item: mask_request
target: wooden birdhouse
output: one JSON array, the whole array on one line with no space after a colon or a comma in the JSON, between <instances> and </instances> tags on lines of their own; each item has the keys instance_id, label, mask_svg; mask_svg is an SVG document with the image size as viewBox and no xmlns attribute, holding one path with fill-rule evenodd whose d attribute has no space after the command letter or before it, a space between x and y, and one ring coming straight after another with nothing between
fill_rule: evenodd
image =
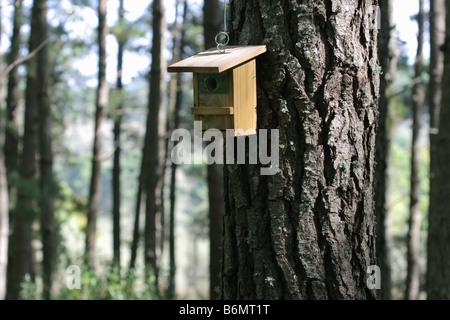
<instances>
[{"instance_id":1,"label":"wooden birdhouse","mask_svg":"<svg viewBox=\"0 0 450 320\"><path fill-rule=\"evenodd\" d=\"M206 51L174 64L168 67L169 72L193 72L194 104L192 111L196 121L202 121L202 130L215 129L221 130L224 135L227 129L234 129L236 136L244 134L255 134L257 127L257 115L256 57L266 52L266 46L235 46L226 48L224 54L215 49Z\"/></svg>"}]
</instances>

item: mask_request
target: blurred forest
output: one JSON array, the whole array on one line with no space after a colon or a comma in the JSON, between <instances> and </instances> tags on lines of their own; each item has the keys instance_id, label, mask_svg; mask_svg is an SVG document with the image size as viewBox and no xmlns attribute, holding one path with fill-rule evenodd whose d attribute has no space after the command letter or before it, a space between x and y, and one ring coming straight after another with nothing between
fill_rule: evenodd
<instances>
[{"instance_id":1,"label":"blurred forest","mask_svg":"<svg viewBox=\"0 0 450 320\"><path fill-rule=\"evenodd\" d=\"M0 141L0 209L2 238L9 237L9 245L0 238L0 255L7 253L7 261L0 256L0 299L106 299L117 300L140 299L214 299L220 290L217 280L220 270L220 239L209 240L221 232L210 232L210 220L222 215L219 205L213 207L221 196L220 170L203 165L173 165L170 160L171 132L178 127L193 130L193 119L189 109L193 103L191 74L167 74L166 65L214 46L214 37L223 27L224 2L217 0L134 1L130 0L2 0L0 10L1 22ZM377 151L386 165L383 207L383 252L389 274L382 299L426 299L428 216L430 204L430 138L437 129L435 108L440 102L433 101L443 70L443 55L439 48L444 44L445 2L419 0L421 11L411 18L419 24L417 57L408 56L408 43L402 40L392 19L393 0L380 2L383 18L389 18L378 32L389 40L378 44L388 51L383 73L387 80L383 94L387 108L381 118L386 120L381 126L384 150ZM81 273L81 290L72 290L66 286L69 266L79 266ZM424 56L423 45L431 40L431 56Z\"/></svg>"}]
</instances>

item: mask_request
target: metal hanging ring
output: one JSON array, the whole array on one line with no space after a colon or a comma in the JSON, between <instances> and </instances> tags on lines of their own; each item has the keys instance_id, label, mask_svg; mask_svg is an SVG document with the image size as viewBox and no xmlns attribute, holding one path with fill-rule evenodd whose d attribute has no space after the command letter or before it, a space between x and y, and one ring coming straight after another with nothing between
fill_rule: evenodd
<instances>
[{"instance_id":1,"label":"metal hanging ring","mask_svg":"<svg viewBox=\"0 0 450 320\"><path fill-rule=\"evenodd\" d=\"M217 34L215 38L215 41L217 45L217 49L221 54L225 53L225 51L224 46L225 48L228 44L230 40L229 34L226 32L222 31ZM223 35L225 35L225 41L223 42L219 42L219 37Z\"/></svg>"}]
</instances>

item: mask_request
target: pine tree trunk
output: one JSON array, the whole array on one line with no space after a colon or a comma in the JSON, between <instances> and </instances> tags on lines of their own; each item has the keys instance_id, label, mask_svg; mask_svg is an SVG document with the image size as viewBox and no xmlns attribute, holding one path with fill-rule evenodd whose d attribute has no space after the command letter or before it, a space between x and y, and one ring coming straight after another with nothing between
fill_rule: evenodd
<instances>
[{"instance_id":1,"label":"pine tree trunk","mask_svg":"<svg viewBox=\"0 0 450 320\"><path fill-rule=\"evenodd\" d=\"M396 61L395 54L395 28L392 24L393 0L380 0L381 28L379 35L379 55L380 65L383 71L380 84L379 115L378 119L376 159L377 165L375 169L375 187L376 233L376 242L377 264L380 268L381 274L381 289L379 297L384 300L391 300L391 268L389 255L391 246L388 220L388 202L387 198L389 186L388 185L388 172L390 149L391 129L388 125L389 111L391 106L390 99L387 97L395 76L395 65Z\"/></svg>"},{"instance_id":2,"label":"pine tree trunk","mask_svg":"<svg viewBox=\"0 0 450 320\"><path fill-rule=\"evenodd\" d=\"M421 159L420 154L420 134L422 119L422 111L425 98L425 94L422 81L417 81L413 88L412 107L413 116L412 143L410 193L410 213L408 225L409 226L407 238L407 271L406 280L405 299L410 300L417 300L419 297L420 286L419 279L419 254L421 217L420 212L420 180L419 176ZM415 79L421 79L423 72L423 56L424 34L424 0L419 0L420 6L418 17L419 34L418 35L418 46L415 64Z\"/></svg>"},{"instance_id":3,"label":"pine tree trunk","mask_svg":"<svg viewBox=\"0 0 450 320\"><path fill-rule=\"evenodd\" d=\"M140 227L140 222L141 204L143 189L143 179L145 172L145 165L144 156L146 153L144 147L141 163L140 173L138 179L138 189L136 197L135 212L133 230L133 237L131 249L129 268L129 274L133 273L136 265L137 253L140 238L141 234Z\"/></svg>"},{"instance_id":4,"label":"pine tree trunk","mask_svg":"<svg viewBox=\"0 0 450 320\"><path fill-rule=\"evenodd\" d=\"M260 176L261 165L227 165L225 179L224 256L222 276L222 299L374 299L377 293L366 285L369 278L368 267L375 264L374 166L380 68L377 63L377 29L366 19L376 1L313 1L300 5L295 0L281 0L268 2L236 0L231 1L232 43L241 45L266 44L269 51L257 60L258 100L258 129L279 129L280 167L274 176Z\"/></svg>"},{"instance_id":5,"label":"pine tree trunk","mask_svg":"<svg viewBox=\"0 0 450 320\"><path fill-rule=\"evenodd\" d=\"M33 262L32 233L32 224L36 217L36 213L34 209L36 200L32 193L31 189L38 188L35 184L36 174L36 165L38 130L38 118L39 106L38 102L37 61L36 57L28 61L28 68L25 98L25 114L21 161L19 168L21 179L21 184L29 186L27 188L19 187L18 190L12 235L10 238L11 243L9 247L8 260L7 299L12 300L17 300L20 296L21 284L24 280L27 274L34 280L35 271ZM35 2L32 9L31 24L31 33L29 39L29 52L33 52L40 44L38 41L37 25L40 13L38 6Z\"/></svg>"},{"instance_id":6,"label":"pine tree trunk","mask_svg":"<svg viewBox=\"0 0 450 320\"><path fill-rule=\"evenodd\" d=\"M119 49L118 47L117 85L116 89L119 93L120 101L114 116L114 145L115 147L113 165L113 266L120 269L120 264L121 260L120 253L121 242L120 235L121 230L120 226L121 210L121 185L120 181L121 165L121 128L123 117L123 105L121 95L123 91L123 85L122 81L123 67L124 43L121 36L118 40ZM122 25L124 21L124 0L120 0L119 11L119 24Z\"/></svg>"},{"instance_id":7,"label":"pine tree trunk","mask_svg":"<svg viewBox=\"0 0 450 320\"><path fill-rule=\"evenodd\" d=\"M56 242L56 234L54 198L55 194L55 183L53 173L52 131L52 119L50 95L50 71L48 46L44 46L37 55L38 67L38 93L39 115L39 139L40 167L41 215L41 230L43 250L43 271L44 293L44 299L50 299L53 282L53 269L55 265L56 253L55 254ZM38 35L38 42L42 43L46 41L48 37L47 10L47 0L36 0L34 5L38 7L39 13L36 26Z\"/></svg>"},{"instance_id":8,"label":"pine tree trunk","mask_svg":"<svg viewBox=\"0 0 450 320\"><path fill-rule=\"evenodd\" d=\"M148 108L148 117L146 135L146 140L148 156L144 156L148 163L146 163L147 175L145 180L146 202L145 239L145 258L146 272L147 276L151 274L155 277L155 287L158 292L159 280L159 275L163 243L164 239L163 232L163 194L165 159L165 137L166 111L164 107L165 89L166 85L163 71L166 63L163 52L165 48L164 41L164 35L166 28L164 13L164 2L159 0L154 0L152 7L153 17L153 30L152 63L150 75L150 90Z\"/></svg>"},{"instance_id":9,"label":"pine tree trunk","mask_svg":"<svg viewBox=\"0 0 450 320\"><path fill-rule=\"evenodd\" d=\"M6 118L5 143L5 160L8 177L8 185L10 190L12 188L11 173L18 171L18 147L19 143L18 122L18 117L17 110L20 98L19 86L20 78L18 70L18 67L14 67L9 74L8 83L8 87L6 103L7 114ZM10 65L19 58L21 39L21 32L23 9L21 0L15 2L15 6L13 22L13 33L11 37L10 51L7 60ZM12 212L11 215L15 215Z\"/></svg>"},{"instance_id":10,"label":"pine tree trunk","mask_svg":"<svg viewBox=\"0 0 450 320\"><path fill-rule=\"evenodd\" d=\"M427 289L428 299L438 300L449 300L450 298L450 227L450 217L449 213L450 201L450 150L448 147L450 144L450 128L448 124L450 120L450 92L448 89L450 86L450 15L446 14L446 31L445 44L442 48L444 52L444 69L442 81L442 99L439 120L439 130L434 139L434 143L436 147L434 151L434 161L433 166L435 170L431 184L428 241L428 260ZM446 13L450 12L450 3L446 0ZM444 14L436 1L435 6L436 10L440 10Z\"/></svg>"},{"instance_id":11,"label":"pine tree trunk","mask_svg":"<svg viewBox=\"0 0 450 320\"><path fill-rule=\"evenodd\" d=\"M2 133L2 121L3 117L0 113L0 301L5 299L6 283L7 257L9 229L9 210L8 187L6 172L4 152L3 145L4 147L4 137ZM0 3L0 46L2 43L2 6ZM3 79L0 79L0 93L3 87ZM3 62L3 55L0 53L0 66Z\"/></svg>"},{"instance_id":12,"label":"pine tree trunk","mask_svg":"<svg viewBox=\"0 0 450 320\"><path fill-rule=\"evenodd\" d=\"M170 185L170 194L169 199L170 203L169 222L169 265L168 294L168 298L172 299L176 297L176 244L175 237L176 215L176 178L178 166L175 163L171 162ZM180 114L184 101L183 80L183 76L180 72L175 75L172 75L174 84L171 88L175 93L172 98L174 102L173 107L173 113L171 111L171 105L169 102L169 116L173 114L173 118L169 127L168 133L172 129L177 129L180 124ZM183 0L183 6L182 23L181 28L177 26L173 33L174 39L174 60L181 60L185 54L186 38L186 34L188 7L187 0Z\"/></svg>"},{"instance_id":13,"label":"pine tree trunk","mask_svg":"<svg viewBox=\"0 0 450 320\"><path fill-rule=\"evenodd\" d=\"M5 296L7 275L6 277L7 265L8 248L9 226L9 213L8 188L6 176L6 169L4 165L3 142L0 142L0 300L4 300ZM0 120L2 118L0 115Z\"/></svg>"},{"instance_id":14,"label":"pine tree trunk","mask_svg":"<svg viewBox=\"0 0 450 320\"><path fill-rule=\"evenodd\" d=\"M433 158L435 150L434 139L438 132L439 126L439 117L441 104L442 94L441 86L444 67L444 55L441 49L445 41L445 28L446 24L445 19L446 15L445 0L430 0L430 14L429 18L430 24L430 63L429 72L430 76L429 87L430 123L431 161L431 169L430 178L433 179L435 167L434 168Z\"/></svg>"},{"instance_id":15,"label":"pine tree trunk","mask_svg":"<svg viewBox=\"0 0 450 320\"><path fill-rule=\"evenodd\" d=\"M95 249L96 227L100 200L101 184L101 170L103 139L102 129L105 118L105 114L108 103L108 95L109 91L108 84L106 80L106 44L107 28L106 21L107 7L106 0L99 0L98 5L98 17L99 21L98 30L99 61L97 99L96 103L95 126L92 167L88 205L85 251L85 261L89 268L94 269L95 265Z\"/></svg>"},{"instance_id":16,"label":"pine tree trunk","mask_svg":"<svg viewBox=\"0 0 450 320\"><path fill-rule=\"evenodd\" d=\"M20 79L18 71L18 67L11 69L9 74L6 103L6 125L5 130L4 153L1 145L0 155L4 157L5 168L2 167L3 162L0 158L0 207L1 213L0 234L0 261L0 300L4 300L6 285L6 274L8 259L8 251L12 254L13 248L10 241L9 247L4 248L2 247L8 244L9 232L9 224L14 225L13 219L17 213L8 208L8 194L15 196L16 192L11 179L12 173L18 171L18 149L19 137L17 124L18 120L17 109L20 97L19 90L19 83ZM14 16L13 21L13 32L11 39L10 51L7 60L8 64L11 64L19 58L19 53L21 38L20 30L22 23L22 1L20 0L15 2ZM3 191L3 173L1 172L4 168L8 184L7 189ZM4 210L11 210L4 216Z\"/></svg>"},{"instance_id":17,"label":"pine tree trunk","mask_svg":"<svg viewBox=\"0 0 450 320\"><path fill-rule=\"evenodd\" d=\"M223 239L223 219L225 207L223 184L223 172L224 168L222 164L213 164L208 166L207 171L207 178L209 194L209 227L210 249L210 299L217 300L220 295L220 279ZM221 2L217 0L205 0L203 9L205 46L208 49L216 47L215 37L221 30L221 25L223 24L222 7Z\"/></svg>"}]
</instances>

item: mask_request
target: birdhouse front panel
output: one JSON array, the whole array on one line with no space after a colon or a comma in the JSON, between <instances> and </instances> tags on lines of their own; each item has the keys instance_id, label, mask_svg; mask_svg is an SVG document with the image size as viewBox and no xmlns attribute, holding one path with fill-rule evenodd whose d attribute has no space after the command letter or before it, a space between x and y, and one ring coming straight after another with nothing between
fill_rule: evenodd
<instances>
[{"instance_id":1,"label":"birdhouse front panel","mask_svg":"<svg viewBox=\"0 0 450 320\"><path fill-rule=\"evenodd\" d=\"M176 63L169 67L169 72L193 72L194 105L192 111L196 121L202 121L202 130L217 129L222 131L225 137L227 129L235 130L235 136L243 135L256 134L257 124L257 110L256 62L255 57L267 51L265 46L245 46L241 47L228 47L223 54L212 49L196 55L180 62Z\"/></svg>"},{"instance_id":2,"label":"birdhouse front panel","mask_svg":"<svg viewBox=\"0 0 450 320\"><path fill-rule=\"evenodd\" d=\"M216 74L202 73L194 73L194 107L191 109L196 121L202 121L202 127L203 131L211 129L217 129L223 131L227 129L232 129L234 125L233 88L233 80L232 70Z\"/></svg>"}]
</instances>

